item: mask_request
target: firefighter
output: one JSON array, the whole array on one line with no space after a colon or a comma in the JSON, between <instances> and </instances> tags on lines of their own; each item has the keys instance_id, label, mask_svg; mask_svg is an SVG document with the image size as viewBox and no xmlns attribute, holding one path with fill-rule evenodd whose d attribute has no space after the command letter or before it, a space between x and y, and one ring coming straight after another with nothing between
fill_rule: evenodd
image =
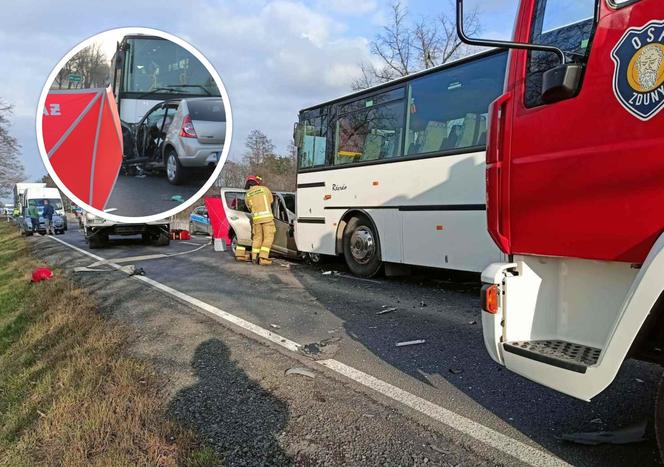
<instances>
[{"instance_id":1,"label":"firefighter","mask_svg":"<svg viewBox=\"0 0 664 467\"><path fill-rule=\"evenodd\" d=\"M276 230L272 210L273 196L271 191L267 187L262 185L262 179L256 175L248 177L244 188L248 190L245 199L246 204L252 214L252 245L251 260L261 265L269 265L273 263L269 258L270 251L273 243Z\"/></svg>"}]
</instances>

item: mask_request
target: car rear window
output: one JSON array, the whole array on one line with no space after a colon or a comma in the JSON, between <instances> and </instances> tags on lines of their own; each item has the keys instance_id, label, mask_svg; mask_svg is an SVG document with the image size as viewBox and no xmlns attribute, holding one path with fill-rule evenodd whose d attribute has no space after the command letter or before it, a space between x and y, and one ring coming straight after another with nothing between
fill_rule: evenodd
<instances>
[{"instance_id":1,"label":"car rear window","mask_svg":"<svg viewBox=\"0 0 664 467\"><path fill-rule=\"evenodd\" d=\"M222 99L217 100L187 101L190 117L194 120L208 121L225 122L225 111Z\"/></svg>"}]
</instances>

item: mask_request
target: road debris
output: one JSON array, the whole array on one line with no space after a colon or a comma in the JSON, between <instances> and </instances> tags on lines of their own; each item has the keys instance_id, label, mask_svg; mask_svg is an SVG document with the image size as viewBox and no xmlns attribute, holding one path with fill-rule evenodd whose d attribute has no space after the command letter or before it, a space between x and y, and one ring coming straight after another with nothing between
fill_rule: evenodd
<instances>
[{"instance_id":1,"label":"road debris","mask_svg":"<svg viewBox=\"0 0 664 467\"><path fill-rule=\"evenodd\" d=\"M332 346L330 345L341 341L341 337L331 337L321 340L320 342L316 342L303 345L301 348L302 353L310 357L318 357L324 352L328 353L333 352L337 349L337 346Z\"/></svg>"},{"instance_id":2,"label":"road debris","mask_svg":"<svg viewBox=\"0 0 664 467\"><path fill-rule=\"evenodd\" d=\"M389 307L391 308L386 308L376 313L376 315L381 315L397 311L398 308L396 307Z\"/></svg>"},{"instance_id":3,"label":"road debris","mask_svg":"<svg viewBox=\"0 0 664 467\"><path fill-rule=\"evenodd\" d=\"M322 275L331 275L334 273L331 271L324 271L323 270Z\"/></svg>"},{"instance_id":4,"label":"road debris","mask_svg":"<svg viewBox=\"0 0 664 467\"><path fill-rule=\"evenodd\" d=\"M402 347L407 346L418 345L426 343L426 341L421 339L420 340L416 340L400 342L396 343L396 347Z\"/></svg>"},{"instance_id":5,"label":"road debris","mask_svg":"<svg viewBox=\"0 0 664 467\"><path fill-rule=\"evenodd\" d=\"M137 268L136 266L132 265L126 265L119 268L119 271L123 272L129 275L129 276L138 275L144 276L145 272L143 268Z\"/></svg>"},{"instance_id":6,"label":"road debris","mask_svg":"<svg viewBox=\"0 0 664 467\"><path fill-rule=\"evenodd\" d=\"M270 327L274 329L279 329L282 327L276 324L270 324Z\"/></svg>"},{"instance_id":7,"label":"road debris","mask_svg":"<svg viewBox=\"0 0 664 467\"><path fill-rule=\"evenodd\" d=\"M425 301L423 300L421 300L419 305L421 309L422 308L427 307L427 305Z\"/></svg>"},{"instance_id":8,"label":"road debris","mask_svg":"<svg viewBox=\"0 0 664 467\"><path fill-rule=\"evenodd\" d=\"M287 370L286 369L285 375L293 375L295 374L311 378L315 378L315 376L314 372L308 369L301 367L294 367Z\"/></svg>"},{"instance_id":9,"label":"road debris","mask_svg":"<svg viewBox=\"0 0 664 467\"><path fill-rule=\"evenodd\" d=\"M183 196L181 195L175 195L171 196L170 200L175 202L182 203L185 201Z\"/></svg>"},{"instance_id":10,"label":"road debris","mask_svg":"<svg viewBox=\"0 0 664 467\"><path fill-rule=\"evenodd\" d=\"M451 368L450 367L449 372L455 375L462 374L464 371L464 369L456 368Z\"/></svg>"},{"instance_id":11,"label":"road debris","mask_svg":"<svg viewBox=\"0 0 664 467\"><path fill-rule=\"evenodd\" d=\"M477 324L477 321L476 320L472 320L468 322L469 325L473 325Z\"/></svg>"},{"instance_id":12,"label":"road debris","mask_svg":"<svg viewBox=\"0 0 664 467\"><path fill-rule=\"evenodd\" d=\"M646 433L647 420L645 419L637 423L624 428L612 431L582 432L578 433L562 434L560 438L563 440L578 444L589 445L612 444L618 445L636 443L646 441L645 433Z\"/></svg>"},{"instance_id":13,"label":"road debris","mask_svg":"<svg viewBox=\"0 0 664 467\"><path fill-rule=\"evenodd\" d=\"M36 283L46 280L52 279L54 276L53 272L50 268L46 267L36 268L32 273L31 282Z\"/></svg>"}]
</instances>

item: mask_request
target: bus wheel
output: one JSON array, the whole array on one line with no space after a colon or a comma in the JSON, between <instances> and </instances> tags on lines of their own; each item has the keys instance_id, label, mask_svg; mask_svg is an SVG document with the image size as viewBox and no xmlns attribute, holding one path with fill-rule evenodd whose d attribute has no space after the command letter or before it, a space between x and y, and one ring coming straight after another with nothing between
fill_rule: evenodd
<instances>
[{"instance_id":1,"label":"bus wheel","mask_svg":"<svg viewBox=\"0 0 664 467\"><path fill-rule=\"evenodd\" d=\"M664 374L661 375L657 390L655 401L655 415L654 420L656 439L661 459L664 459Z\"/></svg>"},{"instance_id":2,"label":"bus wheel","mask_svg":"<svg viewBox=\"0 0 664 467\"><path fill-rule=\"evenodd\" d=\"M378 236L369 220L363 217L352 217L344 230L343 239L343 246L344 256L347 264L352 273L358 276L365 277L373 277L380 271L382 264L379 241Z\"/></svg>"}]
</instances>

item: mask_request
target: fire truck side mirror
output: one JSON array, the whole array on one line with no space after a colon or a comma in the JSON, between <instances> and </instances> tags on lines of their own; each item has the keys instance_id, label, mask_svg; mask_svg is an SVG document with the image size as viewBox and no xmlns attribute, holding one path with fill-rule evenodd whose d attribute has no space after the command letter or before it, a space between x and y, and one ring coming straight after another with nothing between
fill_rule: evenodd
<instances>
[{"instance_id":1,"label":"fire truck side mirror","mask_svg":"<svg viewBox=\"0 0 664 467\"><path fill-rule=\"evenodd\" d=\"M542 99L544 103L549 104L574 97L578 94L580 86L582 73L584 68L582 64L574 63L565 63L548 70L543 74L542 95Z\"/></svg>"}]
</instances>

